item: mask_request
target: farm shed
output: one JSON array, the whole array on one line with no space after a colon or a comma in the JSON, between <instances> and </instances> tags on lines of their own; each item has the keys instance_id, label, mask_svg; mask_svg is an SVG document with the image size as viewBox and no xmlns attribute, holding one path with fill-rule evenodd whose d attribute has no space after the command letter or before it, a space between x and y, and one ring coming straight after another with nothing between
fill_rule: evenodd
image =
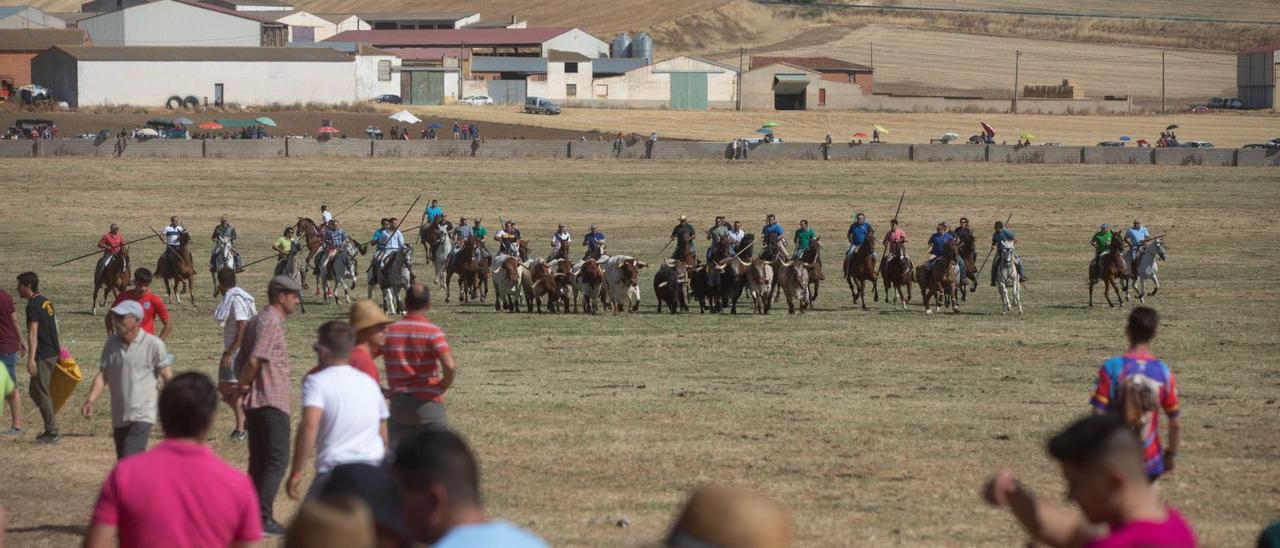
<instances>
[{"instance_id":1,"label":"farm shed","mask_svg":"<svg viewBox=\"0 0 1280 548\"><path fill-rule=\"evenodd\" d=\"M95 46L153 46L234 47L283 46L287 44L287 25L270 19L267 15L259 15L249 12L240 12L208 4L178 0L158 0L100 14L80 20L77 25L86 31Z\"/></svg>"},{"instance_id":2,"label":"farm shed","mask_svg":"<svg viewBox=\"0 0 1280 548\"><path fill-rule=\"evenodd\" d=\"M14 85L20 86L32 83L31 72L31 61L37 55L53 46L85 46L85 33L79 29L0 29L0 73L12 76Z\"/></svg>"},{"instance_id":3,"label":"farm shed","mask_svg":"<svg viewBox=\"0 0 1280 548\"><path fill-rule=\"evenodd\" d=\"M1277 69L1276 51L1280 51L1280 42L1278 42L1241 51L1237 53L1237 75L1238 95L1246 108L1255 109L1280 109L1280 104L1277 100L1277 90L1280 86L1280 73Z\"/></svg>"},{"instance_id":4,"label":"farm shed","mask_svg":"<svg viewBox=\"0 0 1280 548\"><path fill-rule=\"evenodd\" d=\"M849 109L859 107L863 94L861 87L856 83L828 80L822 73L788 63L774 63L746 72L742 78L742 109L747 110L824 110Z\"/></svg>"}]
</instances>

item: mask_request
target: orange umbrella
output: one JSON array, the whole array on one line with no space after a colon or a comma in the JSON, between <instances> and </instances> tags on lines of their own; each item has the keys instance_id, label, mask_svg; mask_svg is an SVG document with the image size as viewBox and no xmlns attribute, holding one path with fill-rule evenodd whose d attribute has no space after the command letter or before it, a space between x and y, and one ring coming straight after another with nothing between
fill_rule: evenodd
<instances>
[{"instance_id":1,"label":"orange umbrella","mask_svg":"<svg viewBox=\"0 0 1280 548\"><path fill-rule=\"evenodd\" d=\"M210 130L217 130L222 129L225 127L215 121L209 121L211 122L200 123L197 127L201 129Z\"/></svg>"},{"instance_id":2,"label":"orange umbrella","mask_svg":"<svg viewBox=\"0 0 1280 548\"><path fill-rule=\"evenodd\" d=\"M318 129L317 132L323 134L333 134L340 133L340 130L330 126L325 126Z\"/></svg>"}]
</instances>

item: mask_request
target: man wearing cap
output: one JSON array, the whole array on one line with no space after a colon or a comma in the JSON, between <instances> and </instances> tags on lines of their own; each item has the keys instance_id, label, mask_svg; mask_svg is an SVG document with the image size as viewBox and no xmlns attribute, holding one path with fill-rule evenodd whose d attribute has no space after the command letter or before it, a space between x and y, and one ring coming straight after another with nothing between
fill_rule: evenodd
<instances>
[{"instance_id":1,"label":"man wearing cap","mask_svg":"<svg viewBox=\"0 0 1280 548\"><path fill-rule=\"evenodd\" d=\"M314 346L318 365L304 376L302 383L302 415L296 437L291 471L286 489L289 496L297 501L301 496L302 471L314 448L316 475L311 488L313 493L325 484L329 472L337 465L350 463L381 464L386 454L386 421L389 412L379 384L365 373L351 366L349 358L355 345L355 330L347 322L332 320L321 325L317 331L317 340Z\"/></svg>"},{"instance_id":2,"label":"man wearing cap","mask_svg":"<svg viewBox=\"0 0 1280 548\"><path fill-rule=\"evenodd\" d=\"M232 256L232 264L224 265L233 269L237 269L240 264L240 258L234 244L237 237L236 229L229 223L228 216L224 214L220 218L219 224L215 226L210 239L215 245L210 258L210 272L216 273L217 267L217 257L221 253L220 245L225 245L230 248Z\"/></svg>"},{"instance_id":3,"label":"man wearing cap","mask_svg":"<svg viewBox=\"0 0 1280 548\"><path fill-rule=\"evenodd\" d=\"M431 305L428 288L416 282L406 291L405 302L406 314L399 320L387 327L383 356L390 392L390 420L388 425L390 446L394 449L399 441L421 431L447 428L447 418L443 395L452 385L457 367L444 332L426 317Z\"/></svg>"},{"instance_id":4,"label":"man wearing cap","mask_svg":"<svg viewBox=\"0 0 1280 548\"><path fill-rule=\"evenodd\" d=\"M584 237L582 243L587 249L583 257L584 261L589 259L598 260L604 255L607 241L604 233L599 230L597 225L591 224L588 232Z\"/></svg>"},{"instance_id":5,"label":"man wearing cap","mask_svg":"<svg viewBox=\"0 0 1280 548\"><path fill-rule=\"evenodd\" d=\"M568 247L571 241L571 236L564 224L559 224L557 230L551 235L551 246L552 252L548 260L549 261L561 256L563 254L564 258L568 258Z\"/></svg>"},{"instance_id":6,"label":"man wearing cap","mask_svg":"<svg viewBox=\"0 0 1280 548\"><path fill-rule=\"evenodd\" d=\"M274 503L289 460L291 392L289 357L283 320L295 311L300 301L300 285L289 276L277 275L271 279L267 290L269 305L251 319L246 326L242 344L235 361L240 393L245 397L246 423L249 454L248 472L258 493L263 530L268 534L281 535L285 530L274 518Z\"/></svg>"},{"instance_id":7,"label":"man wearing cap","mask_svg":"<svg viewBox=\"0 0 1280 548\"><path fill-rule=\"evenodd\" d=\"M674 241L679 237L683 236L688 242L690 253L696 255L695 236L696 232L693 226L687 222L687 215L679 215L678 223L671 232L670 241Z\"/></svg>"},{"instance_id":8,"label":"man wearing cap","mask_svg":"<svg viewBox=\"0 0 1280 548\"><path fill-rule=\"evenodd\" d=\"M1096 267L1102 255L1106 254L1110 249L1112 238L1112 233L1110 232L1108 224L1104 223L1099 226L1099 231L1094 234L1091 239L1091 244L1095 250L1095 256L1091 264L1091 268Z\"/></svg>"},{"instance_id":9,"label":"man wearing cap","mask_svg":"<svg viewBox=\"0 0 1280 548\"><path fill-rule=\"evenodd\" d=\"M124 245L124 240L122 235L119 230L119 225L112 222L109 226L109 231L102 236L96 246L103 251L103 255L99 262L97 269L100 272L108 266L118 253L122 252Z\"/></svg>"},{"instance_id":10,"label":"man wearing cap","mask_svg":"<svg viewBox=\"0 0 1280 548\"><path fill-rule=\"evenodd\" d=\"M139 301L125 300L113 307L111 311L115 326L115 334L108 338L102 350L98 370L92 381L88 396L82 407L82 414L87 418L92 416L93 404L101 394L105 385L111 393L111 415L116 453L118 459L145 452L152 425L156 422L158 385L156 381L157 377L167 382L172 376L171 365L164 342L140 328L145 313Z\"/></svg>"}]
</instances>

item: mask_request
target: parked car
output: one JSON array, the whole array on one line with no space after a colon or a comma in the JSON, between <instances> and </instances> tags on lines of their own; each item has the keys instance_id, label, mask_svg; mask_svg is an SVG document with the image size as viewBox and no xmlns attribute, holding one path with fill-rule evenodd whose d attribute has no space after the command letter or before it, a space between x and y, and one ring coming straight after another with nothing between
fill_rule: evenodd
<instances>
[{"instance_id":1,"label":"parked car","mask_svg":"<svg viewBox=\"0 0 1280 548\"><path fill-rule=\"evenodd\" d=\"M477 96L469 96L457 101L462 104L473 105L479 106L480 105L491 105L495 103L491 97L484 95L479 95Z\"/></svg>"},{"instance_id":2,"label":"parked car","mask_svg":"<svg viewBox=\"0 0 1280 548\"><path fill-rule=\"evenodd\" d=\"M550 100L542 97L527 97L525 103L524 112L534 114L560 115L561 111L560 107Z\"/></svg>"},{"instance_id":3,"label":"parked car","mask_svg":"<svg viewBox=\"0 0 1280 548\"><path fill-rule=\"evenodd\" d=\"M1242 148L1247 149L1280 149L1280 142L1274 141L1270 141L1263 143L1256 143L1244 145Z\"/></svg>"},{"instance_id":4,"label":"parked car","mask_svg":"<svg viewBox=\"0 0 1280 548\"><path fill-rule=\"evenodd\" d=\"M1184 111L1186 113L1211 113L1216 110L1205 105L1189 105Z\"/></svg>"},{"instance_id":5,"label":"parked car","mask_svg":"<svg viewBox=\"0 0 1280 548\"><path fill-rule=\"evenodd\" d=\"M1280 146L1280 137L1278 137L1267 141L1267 143L1272 144L1276 146Z\"/></svg>"},{"instance_id":6,"label":"parked car","mask_svg":"<svg viewBox=\"0 0 1280 548\"><path fill-rule=\"evenodd\" d=\"M1204 141L1186 141L1182 142L1180 146L1188 148L1214 148L1214 145L1212 143Z\"/></svg>"},{"instance_id":7,"label":"parked car","mask_svg":"<svg viewBox=\"0 0 1280 548\"><path fill-rule=\"evenodd\" d=\"M374 98L373 101L378 103L397 104L402 104L403 102L402 98L398 95L392 94L383 94L385 95L380 95Z\"/></svg>"},{"instance_id":8,"label":"parked car","mask_svg":"<svg viewBox=\"0 0 1280 548\"><path fill-rule=\"evenodd\" d=\"M1221 98L1215 97L1210 99L1208 105L1210 108L1221 109L1240 109L1244 106L1242 101L1238 98Z\"/></svg>"},{"instance_id":9,"label":"parked car","mask_svg":"<svg viewBox=\"0 0 1280 548\"><path fill-rule=\"evenodd\" d=\"M1106 147L1125 147L1125 141L1111 140L1113 141L1104 141L1100 142L1095 146Z\"/></svg>"}]
</instances>

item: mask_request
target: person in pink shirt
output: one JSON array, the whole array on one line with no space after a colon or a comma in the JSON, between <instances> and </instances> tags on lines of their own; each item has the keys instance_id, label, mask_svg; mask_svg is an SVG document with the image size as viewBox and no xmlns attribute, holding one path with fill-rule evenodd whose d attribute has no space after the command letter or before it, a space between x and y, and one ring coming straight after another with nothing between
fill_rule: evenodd
<instances>
[{"instance_id":1,"label":"person in pink shirt","mask_svg":"<svg viewBox=\"0 0 1280 548\"><path fill-rule=\"evenodd\" d=\"M1090 416L1076 421L1048 441L1048 453L1058 461L1067 484L1067 497L1079 505L1084 514L1037 497L1008 470L999 470L985 484L982 495L992 506L1008 508L1035 542L1055 547L1130 548L1157 546L1164 548L1184 548L1198 546L1195 534L1179 512L1163 503L1147 477L1141 440L1122 418L1114 414Z\"/></svg>"},{"instance_id":2,"label":"person in pink shirt","mask_svg":"<svg viewBox=\"0 0 1280 548\"><path fill-rule=\"evenodd\" d=\"M159 420L166 438L151 450L119 461L106 478L92 514L91 525L83 543L86 548L107 548L118 544L121 548L161 546L171 548L224 546L255 547L261 543L262 529L257 494L248 476L219 459L204 443L218 406L218 394L212 380L200 373L189 372L178 375L165 385L159 397Z\"/></svg>"}]
</instances>

